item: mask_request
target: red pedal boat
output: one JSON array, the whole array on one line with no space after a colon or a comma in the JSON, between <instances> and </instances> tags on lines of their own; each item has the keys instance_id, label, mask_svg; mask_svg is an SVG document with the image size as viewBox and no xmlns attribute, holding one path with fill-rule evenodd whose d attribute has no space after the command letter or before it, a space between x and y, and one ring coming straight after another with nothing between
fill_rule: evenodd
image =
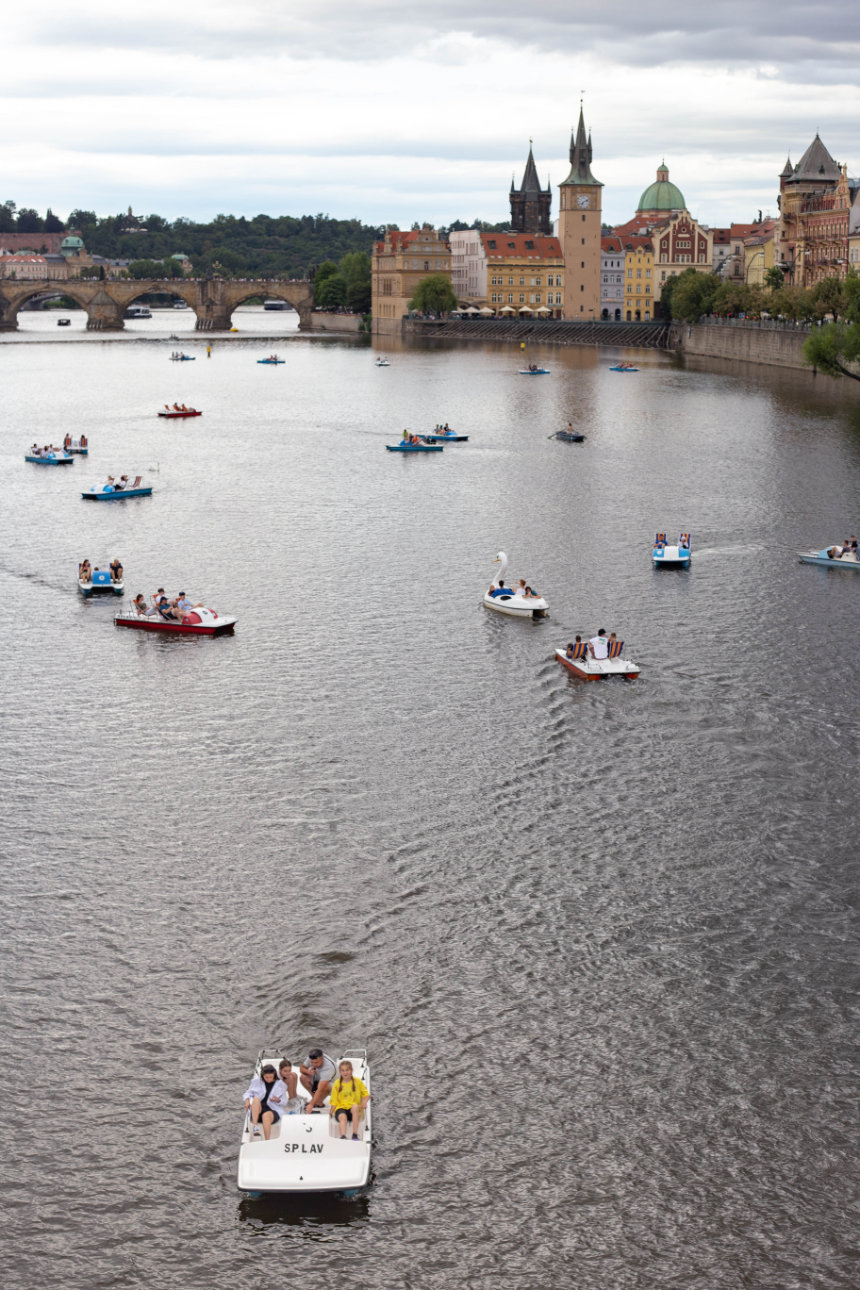
<instances>
[{"instance_id":1,"label":"red pedal boat","mask_svg":"<svg viewBox=\"0 0 860 1290\"><path fill-rule=\"evenodd\" d=\"M114 619L115 625L148 631L199 636L217 636L225 634L232 634L237 620L232 617L222 616L210 608L198 607L186 613L182 621L171 621L156 613L145 614L126 609L116 614Z\"/></svg>"},{"instance_id":2,"label":"red pedal boat","mask_svg":"<svg viewBox=\"0 0 860 1290\"><path fill-rule=\"evenodd\" d=\"M172 409L166 408L158 412L158 416L167 419L185 419L202 415L202 411L195 409L189 409L185 408L179 409Z\"/></svg>"}]
</instances>

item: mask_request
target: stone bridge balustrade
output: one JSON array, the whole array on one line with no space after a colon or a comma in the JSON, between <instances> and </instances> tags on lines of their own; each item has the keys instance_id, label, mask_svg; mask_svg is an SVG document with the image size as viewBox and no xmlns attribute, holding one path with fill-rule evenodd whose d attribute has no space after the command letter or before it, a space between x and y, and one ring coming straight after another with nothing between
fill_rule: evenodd
<instances>
[{"instance_id":1,"label":"stone bridge balustrade","mask_svg":"<svg viewBox=\"0 0 860 1290\"><path fill-rule=\"evenodd\" d=\"M229 330L234 309L250 297L259 296L285 300L298 311L300 330L310 329L313 303L312 284L306 280L275 280L175 279L153 280L111 279L98 280L49 278L24 282L11 279L0 279L0 331L17 329L17 313L27 300L46 291L57 291L75 300L88 313L87 330L123 330L125 310L143 295L153 292L169 293L185 300L196 316L196 329L202 331Z\"/></svg>"}]
</instances>

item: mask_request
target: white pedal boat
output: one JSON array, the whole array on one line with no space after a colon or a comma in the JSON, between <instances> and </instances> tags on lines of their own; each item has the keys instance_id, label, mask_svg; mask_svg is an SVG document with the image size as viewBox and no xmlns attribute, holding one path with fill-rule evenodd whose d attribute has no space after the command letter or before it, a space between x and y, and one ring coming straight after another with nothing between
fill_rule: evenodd
<instances>
[{"instance_id":1,"label":"white pedal boat","mask_svg":"<svg viewBox=\"0 0 860 1290\"><path fill-rule=\"evenodd\" d=\"M669 566L684 567L690 565L691 553L691 538L689 533L681 533L676 545L666 544L666 533L657 533L652 554L654 566Z\"/></svg>"},{"instance_id":2,"label":"white pedal boat","mask_svg":"<svg viewBox=\"0 0 860 1290\"><path fill-rule=\"evenodd\" d=\"M798 557L801 562L832 567L860 569L860 560L857 552L836 544L817 551L813 550L798 552Z\"/></svg>"},{"instance_id":3,"label":"white pedal boat","mask_svg":"<svg viewBox=\"0 0 860 1290\"><path fill-rule=\"evenodd\" d=\"M360 1122L359 1142L340 1138L335 1118L331 1118L327 1099L322 1109L307 1115L303 1109L284 1115L272 1128L270 1140L265 1141L261 1133L253 1135L250 1112L245 1115L239 1153L237 1183L240 1190L257 1195L265 1193L352 1193L368 1185L371 1159L372 1110L370 1102ZM352 1049L344 1052L336 1064L348 1059L352 1064L354 1074L372 1092L366 1049ZM266 1063L278 1067L284 1054L270 1055L260 1053L255 1069L257 1075ZM303 1107L311 1097L299 1082L296 1101ZM293 1069L298 1071L299 1063L293 1061Z\"/></svg>"},{"instance_id":4,"label":"white pedal boat","mask_svg":"<svg viewBox=\"0 0 860 1290\"><path fill-rule=\"evenodd\" d=\"M510 587L504 584L504 576L507 569L508 559L504 552L498 552L493 563L500 565L498 576L483 597L483 603L485 607L510 616L533 619L546 617L548 613L548 602L540 596L525 596L518 593L515 587Z\"/></svg>"},{"instance_id":5,"label":"white pedal boat","mask_svg":"<svg viewBox=\"0 0 860 1290\"><path fill-rule=\"evenodd\" d=\"M620 676L627 679L634 679L639 676L640 668L630 660L620 656L620 652L623 647L623 642L618 642L618 652L615 656L597 660L587 652L586 642L583 642L583 650L578 650L576 645L571 656L563 649L556 649L555 656L558 662L574 675L585 680L602 679L612 676Z\"/></svg>"}]
</instances>

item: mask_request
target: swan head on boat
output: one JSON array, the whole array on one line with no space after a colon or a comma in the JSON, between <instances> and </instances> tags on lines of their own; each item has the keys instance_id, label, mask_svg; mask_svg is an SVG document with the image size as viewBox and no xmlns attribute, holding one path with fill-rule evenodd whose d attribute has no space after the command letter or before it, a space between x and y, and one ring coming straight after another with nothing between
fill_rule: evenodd
<instances>
[{"instance_id":1,"label":"swan head on boat","mask_svg":"<svg viewBox=\"0 0 860 1290\"><path fill-rule=\"evenodd\" d=\"M494 564L500 565L497 577L502 578L507 570L508 560L506 553L499 551L494 558Z\"/></svg>"}]
</instances>

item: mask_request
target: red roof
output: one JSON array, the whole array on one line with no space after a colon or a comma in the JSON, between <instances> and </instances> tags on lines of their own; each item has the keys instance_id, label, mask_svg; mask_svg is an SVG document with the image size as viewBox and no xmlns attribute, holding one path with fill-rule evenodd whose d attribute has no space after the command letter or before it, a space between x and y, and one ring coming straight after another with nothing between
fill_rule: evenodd
<instances>
[{"instance_id":1,"label":"red roof","mask_svg":"<svg viewBox=\"0 0 860 1290\"><path fill-rule=\"evenodd\" d=\"M530 258L541 259L561 258L562 254L559 239L555 237L517 233L481 233L481 241L488 260L515 258L526 259Z\"/></svg>"},{"instance_id":2,"label":"red roof","mask_svg":"<svg viewBox=\"0 0 860 1290\"><path fill-rule=\"evenodd\" d=\"M601 250L606 253L613 254L618 254L622 253L622 246L620 237L614 236L605 236L601 237Z\"/></svg>"},{"instance_id":3,"label":"red roof","mask_svg":"<svg viewBox=\"0 0 860 1290\"><path fill-rule=\"evenodd\" d=\"M758 232L761 226L758 222L752 223L734 223L731 225L730 234L732 238L743 238L748 237L755 232Z\"/></svg>"},{"instance_id":4,"label":"red roof","mask_svg":"<svg viewBox=\"0 0 860 1290\"><path fill-rule=\"evenodd\" d=\"M436 230L421 229L417 230L400 230L392 229L387 234L394 251L402 250L411 242L430 232L434 234L434 241L437 240ZM381 253L384 249L384 242L379 240L376 244L377 253ZM447 243L439 242L442 247Z\"/></svg>"},{"instance_id":5,"label":"red roof","mask_svg":"<svg viewBox=\"0 0 860 1290\"><path fill-rule=\"evenodd\" d=\"M652 239L648 236L637 236L635 235L622 239L626 250L632 250L653 249Z\"/></svg>"},{"instance_id":6,"label":"red roof","mask_svg":"<svg viewBox=\"0 0 860 1290\"><path fill-rule=\"evenodd\" d=\"M713 228L713 241L715 245L727 243L731 240L731 230L727 228Z\"/></svg>"}]
</instances>

